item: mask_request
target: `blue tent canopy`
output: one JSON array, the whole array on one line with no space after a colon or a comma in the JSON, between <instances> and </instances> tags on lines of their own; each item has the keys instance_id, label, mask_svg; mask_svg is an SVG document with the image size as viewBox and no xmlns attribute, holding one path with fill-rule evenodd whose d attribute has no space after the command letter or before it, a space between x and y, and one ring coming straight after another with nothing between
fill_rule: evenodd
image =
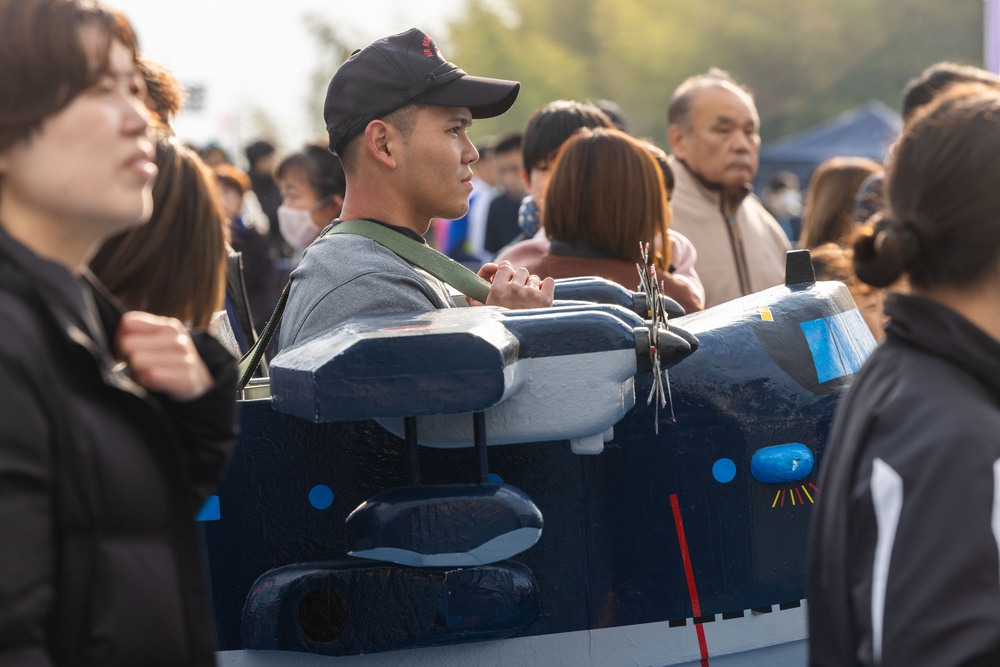
<instances>
[{"instance_id":1,"label":"blue tent canopy","mask_svg":"<svg viewBox=\"0 0 1000 667\"><path fill-rule=\"evenodd\" d=\"M899 136L902 126L901 116L880 102L873 100L865 105L843 113L830 120L799 133L768 144L761 151L757 186L758 192L764 189L774 173L781 170L787 170L797 175L804 189L813 172L824 161L832 157L866 157L881 162L890 146Z\"/></svg>"}]
</instances>

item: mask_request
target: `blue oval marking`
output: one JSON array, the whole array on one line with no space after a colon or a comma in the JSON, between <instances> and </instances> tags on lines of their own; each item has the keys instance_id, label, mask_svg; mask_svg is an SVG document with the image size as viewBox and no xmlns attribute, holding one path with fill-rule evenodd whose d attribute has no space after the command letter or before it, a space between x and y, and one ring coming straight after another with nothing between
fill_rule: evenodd
<instances>
[{"instance_id":1,"label":"blue oval marking","mask_svg":"<svg viewBox=\"0 0 1000 667\"><path fill-rule=\"evenodd\" d=\"M762 448L753 455L751 461L751 472L754 478L763 483L770 484L778 484L797 481L808 477L813 470L815 463L814 455L809 448L799 443L790 443Z\"/></svg>"},{"instance_id":2,"label":"blue oval marking","mask_svg":"<svg viewBox=\"0 0 1000 667\"><path fill-rule=\"evenodd\" d=\"M736 465L731 459L725 458L721 458L715 462L712 469L712 473L715 479L721 483L729 483L736 477Z\"/></svg>"},{"instance_id":3,"label":"blue oval marking","mask_svg":"<svg viewBox=\"0 0 1000 667\"><path fill-rule=\"evenodd\" d=\"M488 483L503 484L504 482L503 478L499 475L495 473L489 473L487 479Z\"/></svg>"},{"instance_id":4,"label":"blue oval marking","mask_svg":"<svg viewBox=\"0 0 1000 667\"><path fill-rule=\"evenodd\" d=\"M320 510L324 510L328 508L332 505L334 498L334 494L330 487L323 485L315 485L309 492L308 496L310 504L315 508Z\"/></svg>"}]
</instances>

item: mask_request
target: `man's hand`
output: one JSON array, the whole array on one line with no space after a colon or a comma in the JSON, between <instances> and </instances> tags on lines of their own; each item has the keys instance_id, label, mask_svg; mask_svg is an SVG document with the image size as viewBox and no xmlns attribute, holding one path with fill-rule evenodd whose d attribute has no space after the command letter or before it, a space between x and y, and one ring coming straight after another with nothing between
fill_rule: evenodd
<instances>
[{"instance_id":1,"label":"man's hand","mask_svg":"<svg viewBox=\"0 0 1000 667\"><path fill-rule=\"evenodd\" d=\"M555 285L552 278L540 280L538 276L531 274L523 267L515 270L509 262L503 260L500 264L487 263L479 270L478 275L493 283L485 305L501 306L512 309L523 309L548 307L552 305ZM470 305L484 305L477 301L469 299Z\"/></svg>"},{"instance_id":2,"label":"man's hand","mask_svg":"<svg viewBox=\"0 0 1000 667\"><path fill-rule=\"evenodd\" d=\"M123 315L116 334L115 348L119 357L126 362L133 380L147 390L162 393L179 402L187 402L198 398L211 388L213 381L211 374L198 353L185 326L176 319L157 316L141 312L130 312Z\"/></svg>"}]
</instances>

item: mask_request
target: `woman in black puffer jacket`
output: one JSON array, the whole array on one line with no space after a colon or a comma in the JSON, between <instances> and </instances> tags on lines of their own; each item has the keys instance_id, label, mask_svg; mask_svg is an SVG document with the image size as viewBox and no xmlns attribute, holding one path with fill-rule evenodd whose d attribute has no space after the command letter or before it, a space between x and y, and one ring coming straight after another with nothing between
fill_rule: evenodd
<instances>
[{"instance_id":1,"label":"woman in black puffer jacket","mask_svg":"<svg viewBox=\"0 0 1000 667\"><path fill-rule=\"evenodd\" d=\"M83 0L0 0L0 536L0 665L172 666L214 664L213 630L194 517L221 473L234 441L235 362L219 345L203 334L190 334L179 321L138 312L122 313L85 268L88 257L105 237L149 218L150 188L156 174L135 65L136 47L131 29L121 16Z\"/></svg>"}]
</instances>

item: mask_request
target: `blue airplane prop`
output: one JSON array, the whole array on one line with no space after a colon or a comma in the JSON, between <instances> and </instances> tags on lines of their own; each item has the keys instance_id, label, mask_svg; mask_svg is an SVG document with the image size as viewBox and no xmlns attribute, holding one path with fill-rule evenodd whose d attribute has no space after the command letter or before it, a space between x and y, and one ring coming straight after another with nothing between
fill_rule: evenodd
<instances>
[{"instance_id":1,"label":"blue airplane prop","mask_svg":"<svg viewBox=\"0 0 1000 667\"><path fill-rule=\"evenodd\" d=\"M556 298L571 300L552 309L516 312L486 307L358 319L276 356L269 379L251 389L242 404L242 437L220 490L202 512L222 665L286 666L479 665L587 665L595 667L687 665L804 665L805 659L804 578L806 526L817 497L816 473L837 400L875 344L847 289L839 283L815 282L807 254L792 252L786 284L684 317L669 303L667 322L647 320L657 296L634 293L597 278L559 283ZM662 410L646 401L664 387Z\"/></svg>"}]
</instances>

